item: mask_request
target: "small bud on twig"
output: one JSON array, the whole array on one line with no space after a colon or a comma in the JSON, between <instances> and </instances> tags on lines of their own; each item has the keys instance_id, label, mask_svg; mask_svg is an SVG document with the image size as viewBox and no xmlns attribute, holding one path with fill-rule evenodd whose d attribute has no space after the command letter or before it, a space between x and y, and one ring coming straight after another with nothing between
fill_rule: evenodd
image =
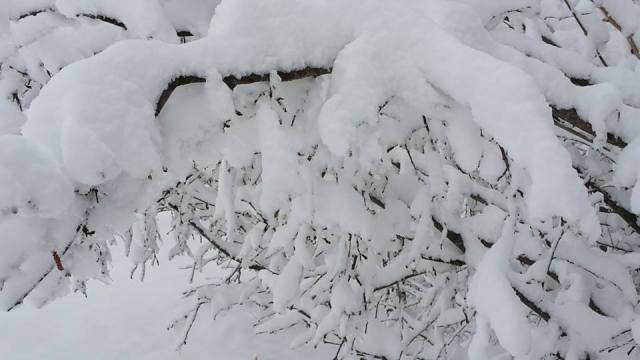
<instances>
[{"instance_id":1,"label":"small bud on twig","mask_svg":"<svg viewBox=\"0 0 640 360\"><path fill-rule=\"evenodd\" d=\"M62 262L60 257L56 251L53 251L52 253L54 261L56 266L59 271L64 271L64 266L63 268Z\"/></svg>"}]
</instances>

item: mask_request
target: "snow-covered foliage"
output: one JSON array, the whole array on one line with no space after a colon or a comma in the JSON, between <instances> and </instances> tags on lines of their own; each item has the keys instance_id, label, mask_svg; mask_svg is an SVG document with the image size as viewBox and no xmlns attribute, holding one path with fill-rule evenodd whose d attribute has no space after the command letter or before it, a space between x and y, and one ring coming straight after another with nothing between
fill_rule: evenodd
<instances>
[{"instance_id":1,"label":"snow-covered foliage","mask_svg":"<svg viewBox=\"0 0 640 360\"><path fill-rule=\"evenodd\" d=\"M640 53L640 4L634 0L321 0L223 0L135 0L16 0L4 9L6 22L1 24L0 177L0 305L11 310L27 299L40 306L72 290L86 292L88 279L108 281L110 251L123 246L134 264L131 275L143 278L148 266L157 263L160 237L155 219L160 212L171 212L174 244L168 257L185 256L193 260L189 271L206 273L214 262L229 267L224 281L193 284L184 295L194 304L170 326L181 331L179 343L184 345L196 316L220 316L236 305L250 303L263 310L255 329L266 334L295 326L298 334L291 344L336 344L336 358L446 359L620 359L640 356L639 336L640 202Z\"/></svg>"}]
</instances>

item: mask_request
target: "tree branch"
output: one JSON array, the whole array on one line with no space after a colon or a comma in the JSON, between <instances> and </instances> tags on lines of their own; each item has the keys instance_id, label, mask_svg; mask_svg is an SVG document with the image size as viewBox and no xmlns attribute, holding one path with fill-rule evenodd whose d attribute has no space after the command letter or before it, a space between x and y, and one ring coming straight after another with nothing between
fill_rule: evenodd
<instances>
[{"instance_id":1,"label":"tree branch","mask_svg":"<svg viewBox=\"0 0 640 360\"><path fill-rule=\"evenodd\" d=\"M622 33L624 32L620 24L612 17L604 6L597 7L600 9L605 17L606 21L610 23L615 29ZM640 51L638 47L633 38L633 33L625 37L629 45L632 54L640 60Z\"/></svg>"},{"instance_id":2,"label":"tree branch","mask_svg":"<svg viewBox=\"0 0 640 360\"><path fill-rule=\"evenodd\" d=\"M466 249L461 235L460 234L453 231L447 229L446 236L449 241L454 245L463 253L465 253ZM440 232L442 232L444 228L442 224L439 222L433 217L432 216L432 221L434 225L435 228Z\"/></svg>"},{"instance_id":3,"label":"tree branch","mask_svg":"<svg viewBox=\"0 0 640 360\"><path fill-rule=\"evenodd\" d=\"M36 289L39 284L43 282L46 277L56 268L61 271L60 267L62 267L61 258L65 256L75 242L80 233L82 226L78 225L76 233L71 241L67 244L59 256L55 251L53 254L54 262L50 266L35 283L20 296L6 311L10 311L14 309L23 303L24 299L32 292ZM58 268L58 262L59 260L59 267ZM56 255L58 259L56 261Z\"/></svg>"},{"instance_id":4,"label":"tree branch","mask_svg":"<svg viewBox=\"0 0 640 360\"><path fill-rule=\"evenodd\" d=\"M585 186L589 189L595 190L603 195L604 203L616 214L630 227L637 233L640 234L640 226L638 223L638 216L629 211L612 199L611 195L606 191L595 184L595 181L590 180L585 183Z\"/></svg>"},{"instance_id":5,"label":"tree branch","mask_svg":"<svg viewBox=\"0 0 640 360\"><path fill-rule=\"evenodd\" d=\"M591 124L580 118L575 109L559 109L555 107L552 107L552 115L556 125L577 135L588 141L592 142L596 135L592 128ZM627 147L627 143L621 139L609 133L606 140L608 144L621 148ZM568 129L561 123L558 122L563 121L582 131L590 136L590 138L575 133L575 132Z\"/></svg>"},{"instance_id":6,"label":"tree branch","mask_svg":"<svg viewBox=\"0 0 640 360\"><path fill-rule=\"evenodd\" d=\"M588 36L588 32L586 28L581 21L576 13L573 8L568 1L569 0L564 0L565 5L567 6L573 17L575 19L583 33L587 38ZM608 66L606 62L600 53L596 48L595 50L596 54L604 67Z\"/></svg>"},{"instance_id":7,"label":"tree branch","mask_svg":"<svg viewBox=\"0 0 640 360\"><path fill-rule=\"evenodd\" d=\"M192 220L190 220L189 223L198 233L201 236L205 239L211 244L219 251L227 257L231 259L240 264L242 264L242 260L238 258L227 249L223 246L215 241L211 237L202 227ZM266 270L270 272L275 273L266 267L260 264L256 263L249 266L249 269L258 271L261 270Z\"/></svg>"},{"instance_id":8,"label":"tree branch","mask_svg":"<svg viewBox=\"0 0 640 360\"><path fill-rule=\"evenodd\" d=\"M16 21L18 21L31 16L35 16L42 13L49 12L54 12L56 11L52 8L42 8L44 9L40 9L34 10L30 12L19 15L16 19Z\"/></svg>"},{"instance_id":9,"label":"tree branch","mask_svg":"<svg viewBox=\"0 0 640 360\"><path fill-rule=\"evenodd\" d=\"M184 85L207 82L205 78L195 75L185 75L176 78L168 84L167 88L162 92L156 104L155 116L158 116L173 92L178 87ZM308 67L302 69L278 72L278 74L282 81L290 81L302 79L309 77L315 77L331 73L331 69ZM224 76L223 81L230 89L234 89L238 85L269 81L270 74L249 74L238 78L233 75Z\"/></svg>"},{"instance_id":10,"label":"tree branch","mask_svg":"<svg viewBox=\"0 0 640 360\"><path fill-rule=\"evenodd\" d=\"M512 288L517 296L521 302L544 320L549 321L551 317L549 313L540 308L539 306L529 299L522 293L519 290L512 286Z\"/></svg>"},{"instance_id":11,"label":"tree branch","mask_svg":"<svg viewBox=\"0 0 640 360\"><path fill-rule=\"evenodd\" d=\"M76 14L76 17L84 17L108 23L119 27L126 31L127 29L126 25L122 22L117 19L110 17L98 14L94 14L80 13L81 14Z\"/></svg>"}]
</instances>

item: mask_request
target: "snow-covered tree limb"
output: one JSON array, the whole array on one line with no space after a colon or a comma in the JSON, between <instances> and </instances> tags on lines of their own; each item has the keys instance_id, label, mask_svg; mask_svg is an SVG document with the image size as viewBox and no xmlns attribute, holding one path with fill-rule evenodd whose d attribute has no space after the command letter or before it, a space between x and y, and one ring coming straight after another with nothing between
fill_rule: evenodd
<instances>
[{"instance_id":1,"label":"snow-covered tree limb","mask_svg":"<svg viewBox=\"0 0 640 360\"><path fill-rule=\"evenodd\" d=\"M623 358L636 355L640 191L638 185L640 89L637 85L636 2L601 1L364 1L225 0L208 14L203 1L190 0L179 17L174 1L138 0L129 5L113 1L43 0L12 4L10 36L0 78L6 101L0 109L15 118L0 139L0 232L8 234L0 243L0 304L10 310L28 298L40 306L71 290L85 292L88 279L108 280L110 251L121 242L141 278L157 258L160 241L157 214L169 212L174 243L168 256L188 258L193 306L177 317L171 329L181 329L180 346L186 343L196 317L206 312L218 317L237 304L252 304L261 312L255 330L270 333L293 327L299 332L292 345L323 342L336 345L336 358L420 359L425 358ZM83 43L71 57L51 53L49 46L68 46L63 35L92 31L94 41ZM195 282L196 273L209 271L211 262L224 266L227 272L217 281Z\"/></svg>"}]
</instances>

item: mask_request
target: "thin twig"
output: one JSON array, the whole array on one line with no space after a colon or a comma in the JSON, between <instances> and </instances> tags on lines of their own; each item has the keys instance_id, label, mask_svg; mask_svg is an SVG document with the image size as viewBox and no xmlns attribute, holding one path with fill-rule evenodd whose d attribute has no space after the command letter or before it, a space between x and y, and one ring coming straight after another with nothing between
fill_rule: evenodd
<instances>
[{"instance_id":1,"label":"thin twig","mask_svg":"<svg viewBox=\"0 0 640 360\"><path fill-rule=\"evenodd\" d=\"M567 6L571 13L574 19L575 19L582 31L585 36L588 37L588 32L587 30L580 19L575 11L568 1L569 0L564 0L565 5ZM595 49L597 56L601 62L604 67L608 66L606 62L597 49Z\"/></svg>"}]
</instances>

